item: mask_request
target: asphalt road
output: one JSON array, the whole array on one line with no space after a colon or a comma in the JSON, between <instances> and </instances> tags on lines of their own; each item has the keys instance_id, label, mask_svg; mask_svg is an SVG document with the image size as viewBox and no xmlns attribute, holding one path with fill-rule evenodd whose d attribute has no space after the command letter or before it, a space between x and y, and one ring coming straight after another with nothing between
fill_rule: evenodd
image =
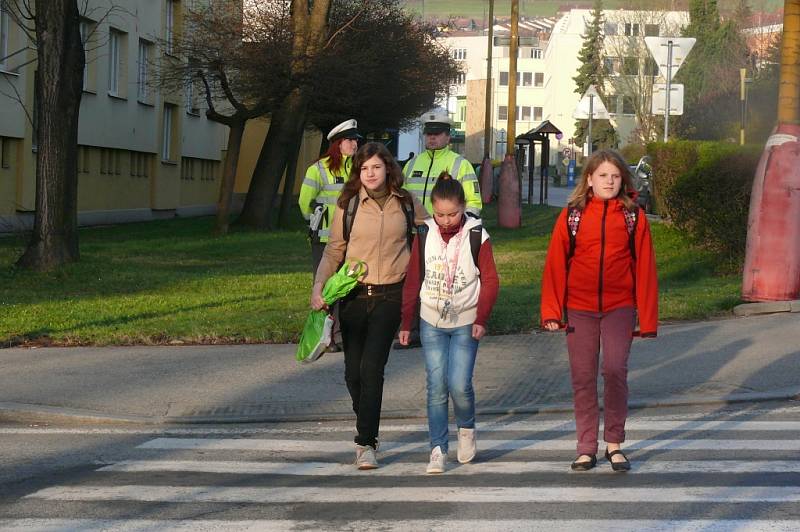
<instances>
[{"instance_id":1,"label":"asphalt road","mask_svg":"<svg viewBox=\"0 0 800 532\"><path fill-rule=\"evenodd\" d=\"M358 472L353 465L352 426L348 422L173 427L117 426L52 426L0 425L0 530L286 530L307 528L332 530L379 529L388 530L575 530L800 530L800 406L793 402L638 410L629 419L626 448L634 466L628 474L613 473L605 459L590 473L572 473L568 467L575 454L572 421L566 414L487 417L479 419L479 456L474 464L458 465L453 444L446 474L425 475L428 450L425 420L391 420L383 424L379 457L383 467L371 472Z\"/></svg>"}]
</instances>

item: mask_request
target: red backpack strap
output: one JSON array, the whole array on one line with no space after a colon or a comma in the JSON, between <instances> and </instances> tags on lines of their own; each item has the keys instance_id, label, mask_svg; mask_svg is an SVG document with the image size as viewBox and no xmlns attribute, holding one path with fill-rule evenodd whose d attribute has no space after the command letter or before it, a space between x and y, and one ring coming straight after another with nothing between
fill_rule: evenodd
<instances>
[{"instance_id":1,"label":"red backpack strap","mask_svg":"<svg viewBox=\"0 0 800 532\"><path fill-rule=\"evenodd\" d=\"M568 207L567 223L567 227L569 238L569 246L568 259L572 258L575 252L576 237L580 222L581 214L581 210L575 207Z\"/></svg>"},{"instance_id":2,"label":"red backpack strap","mask_svg":"<svg viewBox=\"0 0 800 532\"><path fill-rule=\"evenodd\" d=\"M630 211L627 209L623 209L624 216L629 239L629 244L631 256L635 262L636 258L635 241L635 236L638 220L639 208L637 207L635 211Z\"/></svg>"}]
</instances>

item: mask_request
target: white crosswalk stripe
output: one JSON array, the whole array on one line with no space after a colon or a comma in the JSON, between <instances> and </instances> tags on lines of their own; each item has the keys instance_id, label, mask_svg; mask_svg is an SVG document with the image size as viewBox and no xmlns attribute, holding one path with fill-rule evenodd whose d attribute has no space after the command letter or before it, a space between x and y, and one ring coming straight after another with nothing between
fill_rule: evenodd
<instances>
[{"instance_id":1,"label":"white crosswalk stripe","mask_svg":"<svg viewBox=\"0 0 800 532\"><path fill-rule=\"evenodd\" d=\"M216 451L240 451L308 453L350 453L354 444L344 441L320 441L268 439L237 439L171 438L158 438L139 446L144 449ZM628 440L625 444L626 450L704 450L709 451L758 449L768 451L800 451L800 440L727 440L653 439L651 440ZM539 440L481 440L480 445L482 450L511 451L570 451L575 449L575 442L567 439ZM428 444L421 442L406 443L389 441L380 443L380 451L385 457L415 452L425 452L429 450Z\"/></svg>"},{"instance_id":2,"label":"white crosswalk stripe","mask_svg":"<svg viewBox=\"0 0 800 532\"><path fill-rule=\"evenodd\" d=\"M479 425L479 458L472 464L455 464L455 441L451 447L451 462L443 475L425 475L428 448L425 424L384 425L379 452L382 467L373 471L358 471L351 462L354 451L351 426L240 428L143 430L134 434L153 436L130 449L136 458L101 464L89 475L72 482L62 482L27 493L21 500L44 502L67 512L68 516L0 520L0 530L24 531L101 530L286 530L307 529L344 530L591 530L595 532L629 530L673 531L800 530L800 460L793 459L800 448L800 422L717 419L633 419L626 427L631 438L623 445L634 465L628 474L613 473L604 459L589 473L571 472L568 465L575 455L574 424L567 420L495 422ZM129 517L84 519L86 505L132 509ZM316 508L353 508L348 519L317 516ZM149 508L188 512L189 517L152 519ZM236 508L250 508L247 519L237 519ZM593 518L597 507L611 510L602 518ZM220 508L228 508L229 520L216 518ZM364 504L369 504L369 519L364 519ZM498 520L481 511L485 506ZM775 520L765 508L777 511ZM742 452L751 458L736 459Z\"/></svg>"}]
</instances>

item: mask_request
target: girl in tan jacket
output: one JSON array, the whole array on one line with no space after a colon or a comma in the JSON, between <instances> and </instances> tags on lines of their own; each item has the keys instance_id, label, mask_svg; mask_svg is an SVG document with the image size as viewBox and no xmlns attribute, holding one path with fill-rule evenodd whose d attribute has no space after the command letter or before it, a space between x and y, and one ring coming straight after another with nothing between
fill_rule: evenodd
<instances>
[{"instance_id":1,"label":"girl in tan jacket","mask_svg":"<svg viewBox=\"0 0 800 532\"><path fill-rule=\"evenodd\" d=\"M345 379L357 418L356 463L359 469L373 469L378 467L376 455L385 367L393 339L400 323L402 290L410 255L411 229L428 217L426 210L410 193L402 189L402 173L391 153L381 143L368 143L359 149L354 159L350 178L343 189L334 213L330 237L317 271L311 297L311 307L318 310L325 307L321 288L343 261L351 262L359 260L366 262L366 273L354 290L340 301L340 317L345 363Z\"/></svg>"}]
</instances>

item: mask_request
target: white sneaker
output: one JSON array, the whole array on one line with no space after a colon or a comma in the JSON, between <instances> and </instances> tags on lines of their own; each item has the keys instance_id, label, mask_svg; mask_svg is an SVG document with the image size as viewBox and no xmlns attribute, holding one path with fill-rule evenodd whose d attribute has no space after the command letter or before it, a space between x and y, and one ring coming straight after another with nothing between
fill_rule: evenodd
<instances>
[{"instance_id":1,"label":"white sneaker","mask_svg":"<svg viewBox=\"0 0 800 532\"><path fill-rule=\"evenodd\" d=\"M440 446L436 446L431 452L430 459L429 463L426 469L426 473L431 474L435 474L444 473L447 459L447 455L443 453Z\"/></svg>"},{"instance_id":2,"label":"white sneaker","mask_svg":"<svg viewBox=\"0 0 800 532\"><path fill-rule=\"evenodd\" d=\"M463 464L471 462L474 458L477 452L476 441L476 432L474 428L458 428L458 442L457 457L459 462Z\"/></svg>"},{"instance_id":3,"label":"white sneaker","mask_svg":"<svg viewBox=\"0 0 800 532\"><path fill-rule=\"evenodd\" d=\"M367 470L379 468L376 454L376 450L372 447L367 445L367 446L356 445L356 465L359 470Z\"/></svg>"}]
</instances>

